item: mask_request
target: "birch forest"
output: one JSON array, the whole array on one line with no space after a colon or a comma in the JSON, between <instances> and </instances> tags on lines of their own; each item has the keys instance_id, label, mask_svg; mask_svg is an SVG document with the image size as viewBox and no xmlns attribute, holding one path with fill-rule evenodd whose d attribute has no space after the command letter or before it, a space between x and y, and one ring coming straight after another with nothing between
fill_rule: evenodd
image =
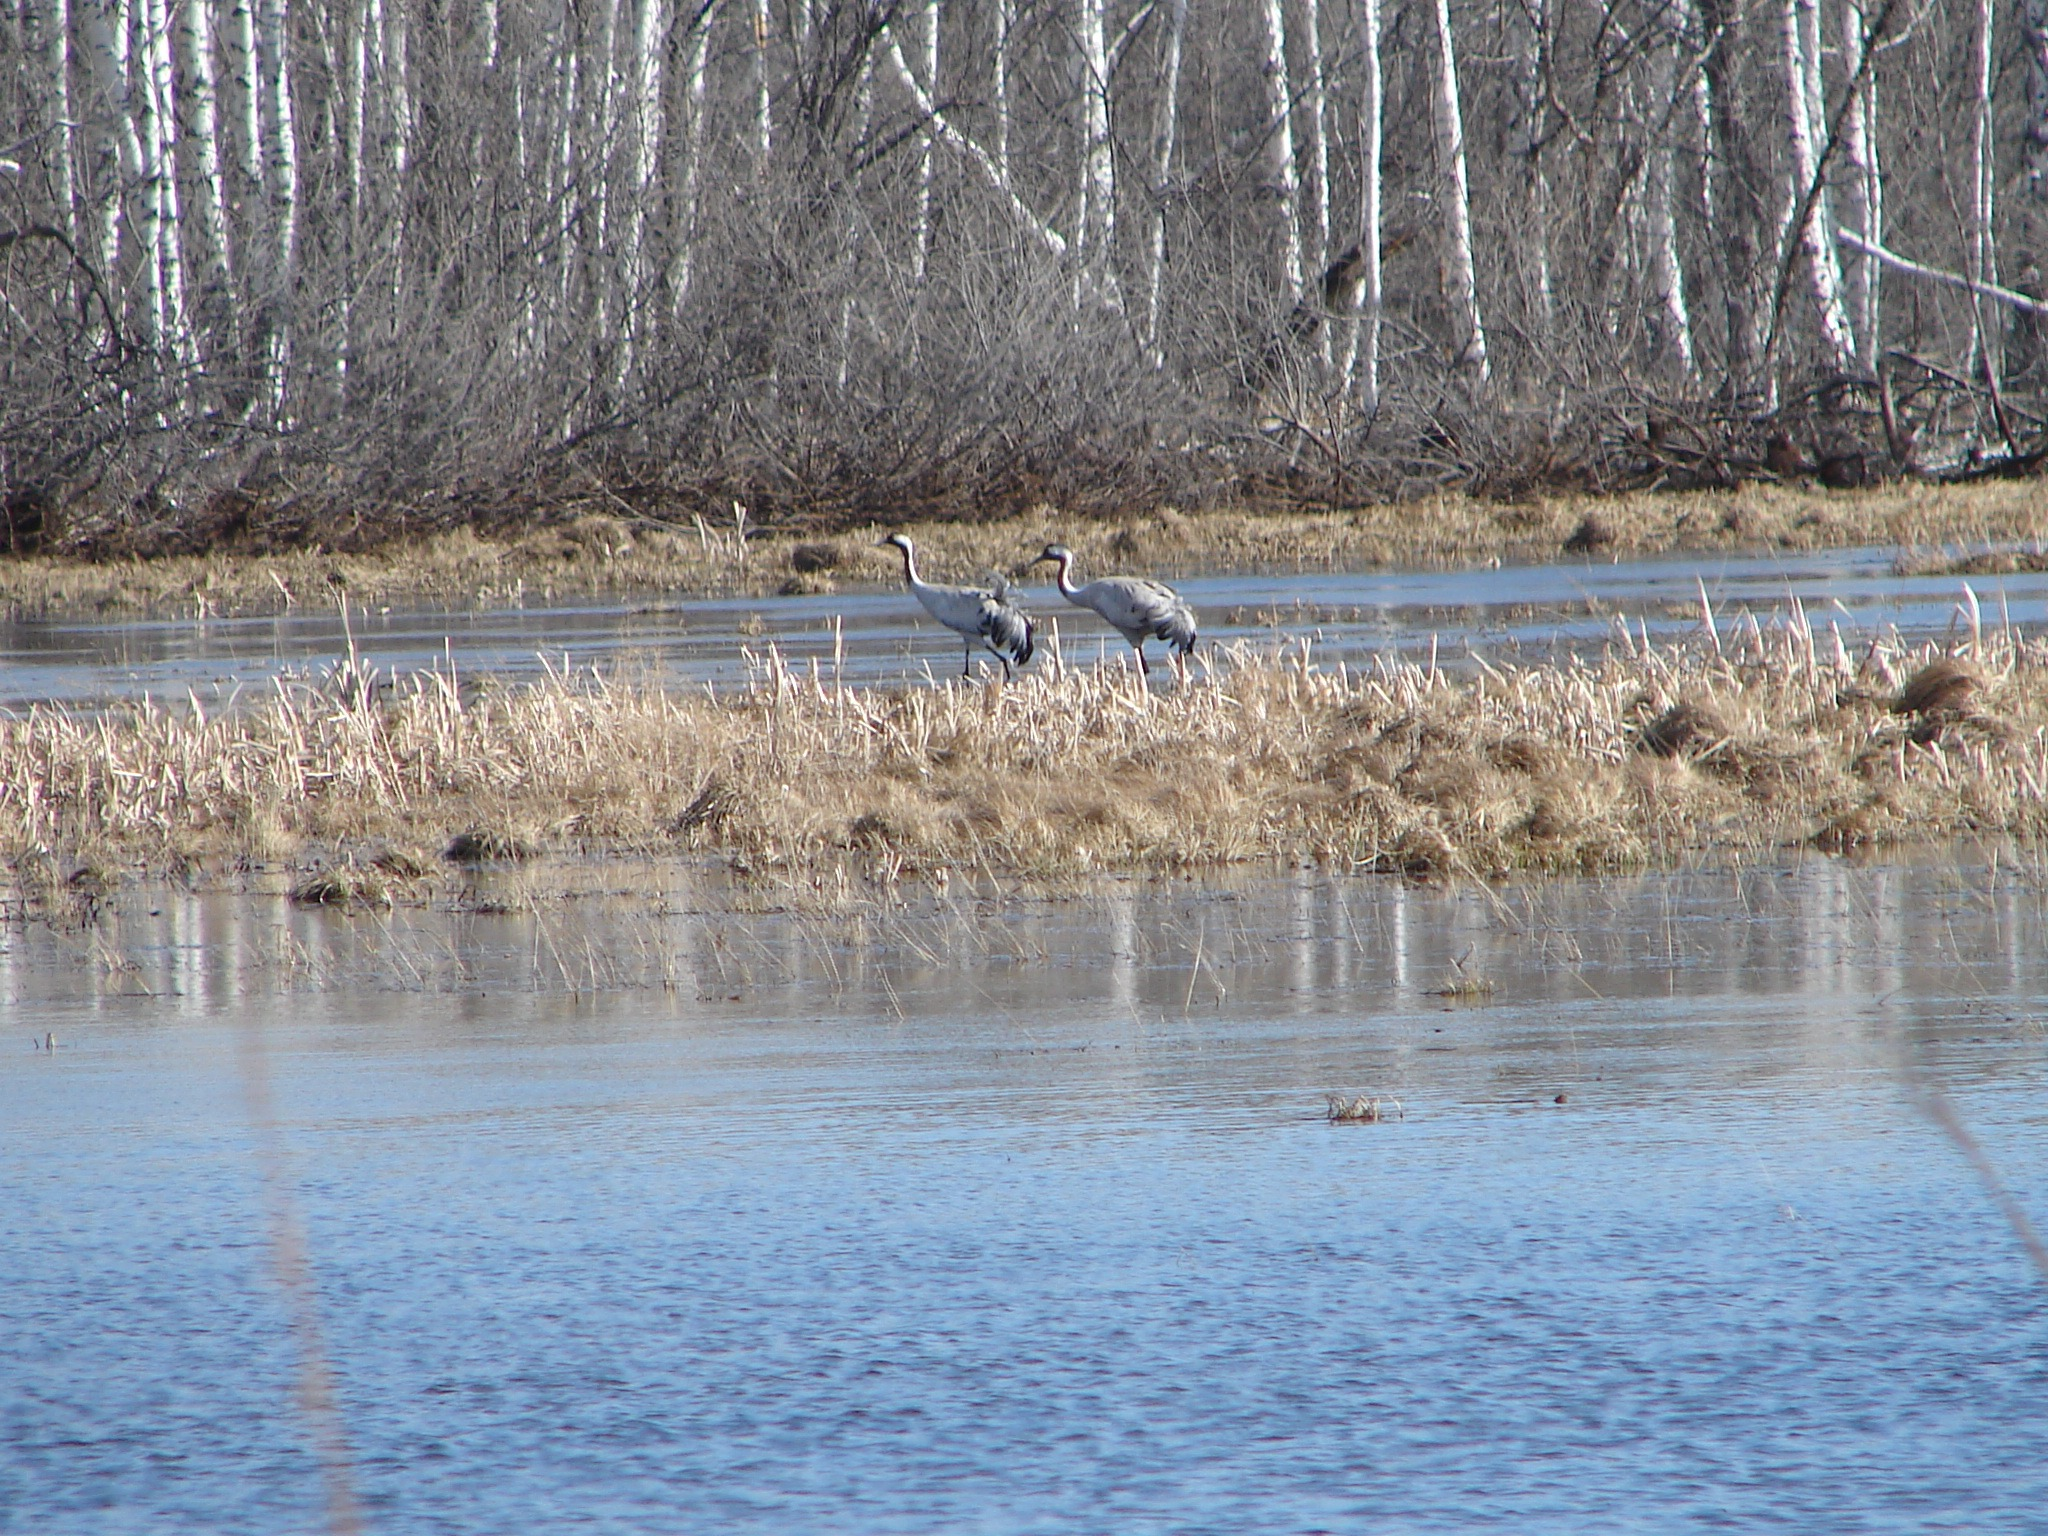
<instances>
[{"instance_id":1,"label":"birch forest","mask_svg":"<svg viewBox=\"0 0 2048 1536\"><path fill-rule=\"evenodd\" d=\"M1162 502L1365 500L1454 485L1493 494L1814 473L1830 483L2032 464L2048 436L2040 253L2048 239L2048 0L530 0L7 0L0 42L0 477L9 542L138 547L241 533L336 540L593 501L659 516L745 504L757 522L796 525L1053 502L1083 511Z\"/></svg>"}]
</instances>

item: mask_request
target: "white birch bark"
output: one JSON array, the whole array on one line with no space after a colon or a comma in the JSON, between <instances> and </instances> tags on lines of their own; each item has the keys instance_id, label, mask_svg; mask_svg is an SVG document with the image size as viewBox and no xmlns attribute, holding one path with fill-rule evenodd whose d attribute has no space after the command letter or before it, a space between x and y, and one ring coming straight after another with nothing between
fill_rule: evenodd
<instances>
[{"instance_id":1,"label":"white birch bark","mask_svg":"<svg viewBox=\"0 0 2048 1536\"><path fill-rule=\"evenodd\" d=\"M1817 0L1784 0L1782 14L1790 148L1790 223L1802 205L1808 210L1800 228L1788 229L1786 238L1796 242L1806 257L1817 318L1836 367L1846 369L1854 359L1855 349L1841 295L1841 277L1831 211L1824 189L1809 199L1808 192L1816 185L1818 150L1812 129L1816 114L1809 93L1819 75L1808 67L1805 43L1809 31L1803 13L1814 9Z\"/></svg>"},{"instance_id":2,"label":"white birch bark","mask_svg":"<svg viewBox=\"0 0 2048 1536\"><path fill-rule=\"evenodd\" d=\"M919 158L914 281L921 287L925 283L932 236L932 207L936 146L935 124L927 124ZM931 97L939 96L940 42L940 0L925 0L922 35L925 51L923 62Z\"/></svg>"},{"instance_id":3,"label":"white birch bark","mask_svg":"<svg viewBox=\"0 0 2048 1536\"><path fill-rule=\"evenodd\" d=\"M1103 0L1080 0L1078 22L1081 120L1077 218L1074 226L1079 268L1076 276L1092 301L1116 304L1116 282L1113 264L1115 182L1110 133L1109 70Z\"/></svg>"},{"instance_id":4,"label":"white birch bark","mask_svg":"<svg viewBox=\"0 0 2048 1536\"><path fill-rule=\"evenodd\" d=\"M1542 335L1547 339L1554 330L1555 292L1553 273L1549 173L1542 160L1542 127L1546 108L1545 51L1549 30L1549 0L1528 0L1529 40L1519 64L1519 90L1522 125L1516 149L1524 161L1530 212L1530 227L1523 232L1534 273L1536 319Z\"/></svg>"},{"instance_id":5,"label":"white birch bark","mask_svg":"<svg viewBox=\"0 0 2048 1536\"><path fill-rule=\"evenodd\" d=\"M97 116L102 126L97 168L100 259L103 281L117 294L123 288L121 256L129 190L138 186L142 177L142 150L133 115L129 75L131 14L128 0L88 0L87 23L89 60L99 101ZM151 318L161 313L153 248L145 231L139 241L144 255L144 343L153 348L159 339Z\"/></svg>"},{"instance_id":6,"label":"white birch bark","mask_svg":"<svg viewBox=\"0 0 2048 1536\"><path fill-rule=\"evenodd\" d=\"M621 116L621 72L618 66L619 29L619 0L601 0L597 7L599 25L594 48L586 66L590 74L584 94L595 100L599 112L593 141L578 158L586 170L586 193L589 209L588 244L577 252L577 267L584 273L587 297L594 305L594 333L604 344L613 338L611 266L607 258L612 249L612 190L618 162L617 149Z\"/></svg>"},{"instance_id":7,"label":"white birch bark","mask_svg":"<svg viewBox=\"0 0 2048 1536\"><path fill-rule=\"evenodd\" d=\"M70 84L71 38L70 0L49 0L47 49L46 62L50 80L53 127L53 198L59 214L59 223L76 248L78 244L79 226L75 174L75 134Z\"/></svg>"},{"instance_id":8,"label":"white birch bark","mask_svg":"<svg viewBox=\"0 0 2048 1536\"><path fill-rule=\"evenodd\" d=\"M626 306L623 338L615 357L614 394L622 393L631 374L647 311L647 283L644 250L647 208L653 197L664 129L662 62L666 54L669 19L667 0L636 0L630 73L631 140L630 197L620 270L622 298Z\"/></svg>"},{"instance_id":9,"label":"white birch bark","mask_svg":"<svg viewBox=\"0 0 2048 1536\"><path fill-rule=\"evenodd\" d=\"M1329 140L1327 120L1325 69L1320 34L1321 13L1320 0L1303 0L1303 33L1308 75L1307 100L1314 193L1312 200L1312 245L1318 269L1331 259L1330 213L1331 209ZM1326 315L1316 334L1322 364L1327 371L1334 364L1333 342L1335 328Z\"/></svg>"},{"instance_id":10,"label":"white birch bark","mask_svg":"<svg viewBox=\"0 0 2048 1536\"><path fill-rule=\"evenodd\" d=\"M770 0L755 0L753 19L753 67L755 102L755 168L757 179L765 177L773 152L773 124L768 45L771 34ZM936 28L936 9L934 5L933 21Z\"/></svg>"},{"instance_id":11,"label":"white birch bark","mask_svg":"<svg viewBox=\"0 0 2048 1536\"><path fill-rule=\"evenodd\" d=\"M1842 55L1844 72L1852 92L1844 117L1842 132L1843 180L1843 222L1873 244L1883 244L1882 189L1878 166L1876 81L1874 68L1865 74L1860 86L1855 83L1863 72L1866 19L1860 0L1844 0L1842 15ZM1845 271L1845 299L1858 356L1867 371L1877 366L1880 265L1860 252Z\"/></svg>"},{"instance_id":12,"label":"white birch bark","mask_svg":"<svg viewBox=\"0 0 2048 1536\"><path fill-rule=\"evenodd\" d=\"M1971 276L1980 284L1992 285L1997 283L1997 261L1993 226L1995 158L1993 106L1994 64L1994 16L1992 0L1978 0L1974 41L1971 230ZM1981 303L1974 302L1978 318L1977 330L1984 348L1984 366L1994 382L2002 378L2002 324L1987 324Z\"/></svg>"},{"instance_id":13,"label":"white birch bark","mask_svg":"<svg viewBox=\"0 0 2048 1536\"><path fill-rule=\"evenodd\" d=\"M182 26L189 111L189 130L194 166L195 210L203 238L207 266L203 286L210 296L223 296L231 289L233 264L228 235L220 146L220 129L210 0L182 0Z\"/></svg>"},{"instance_id":14,"label":"white birch bark","mask_svg":"<svg viewBox=\"0 0 2048 1536\"><path fill-rule=\"evenodd\" d=\"M262 58L264 161L270 196L276 285L270 329L271 403L278 420L285 420L290 391L293 333L293 306L298 230L298 162L290 64L288 0L262 0L258 16L259 48Z\"/></svg>"},{"instance_id":15,"label":"white birch bark","mask_svg":"<svg viewBox=\"0 0 2048 1536\"><path fill-rule=\"evenodd\" d=\"M235 163L244 183L244 191L260 199L265 185L261 168L260 87L254 15L255 0L230 0L227 25L230 77L233 83L233 102Z\"/></svg>"},{"instance_id":16,"label":"white birch bark","mask_svg":"<svg viewBox=\"0 0 2048 1536\"><path fill-rule=\"evenodd\" d=\"M1675 198L1676 149L1667 130L1661 141L1650 149L1646 166L1647 235L1660 354L1681 378L1690 378L1696 373L1692 328L1677 237ZM1674 36L1656 48L1652 60L1652 86L1646 110L1652 117L1662 111L1662 104L1675 100L1678 39Z\"/></svg>"},{"instance_id":17,"label":"white birch bark","mask_svg":"<svg viewBox=\"0 0 2048 1536\"><path fill-rule=\"evenodd\" d=\"M1379 409L1379 354L1383 305L1382 248L1382 176L1384 100L1381 39L1380 0L1361 0L1361 101L1360 106L1361 162L1360 254L1364 265L1361 288L1362 324L1354 320L1347 327L1344 369L1347 390L1355 375L1362 409L1369 422Z\"/></svg>"},{"instance_id":18,"label":"white birch bark","mask_svg":"<svg viewBox=\"0 0 2048 1536\"><path fill-rule=\"evenodd\" d=\"M1456 362L1476 379L1485 383L1490 373L1486 338L1478 300L1470 221L1468 171L1449 0L1435 0L1439 61L1435 115L1440 154L1444 163L1446 186L1444 206L1448 278L1456 321L1464 332Z\"/></svg>"},{"instance_id":19,"label":"white birch bark","mask_svg":"<svg viewBox=\"0 0 2048 1536\"><path fill-rule=\"evenodd\" d=\"M344 391L356 349L356 304L363 237L367 76L375 0L358 0L351 6L340 74L341 101L339 126L343 141L343 250L338 335L334 366Z\"/></svg>"},{"instance_id":20,"label":"white birch bark","mask_svg":"<svg viewBox=\"0 0 2048 1536\"><path fill-rule=\"evenodd\" d=\"M938 108L909 65L893 26L884 29L887 58L902 85L911 96L919 114L950 148L969 159L1002 197L1009 212L1018 224L1055 258L1065 258L1069 248L1067 239L1025 205L986 149L957 128Z\"/></svg>"},{"instance_id":21,"label":"white birch bark","mask_svg":"<svg viewBox=\"0 0 2048 1536\"><path fill-rule=\"evenodd\" d=\"M145 194L153 204L153 240L160 277L163 343L182 374L196 366L197 357L186 299L181 208L177 170L177 121L171 16L167 0L145 0L141 14L143 25Z\"/></svg>"},{"instance_id":22,"label":"white birch bark","mask_svg":"<svg viewBox=\"0 0 2048 1536\"><path fill-rule=\"evenodd\" d=\"M1264 78L1267 133L1264 146L1265 176L1260 195L1267 201L1277 280L1291 299L1300 297L1303 287L1303 255L1300 226L1298 181L1292 125L1292 96L1286 48L1286 20L1283 0L1262 0L1261 13L1264 25L1262 73Z\"/></svg>"},{"instance_id":23,"label":"white birch bark","mask_svg":"<svg viewBox=\"0 0 2048 1536\"><path fill-rule=\"evenodd\" d=\"M677 229L668 278L671 314L680 319L692 285L701 186L704 133L707 105L707 73L711 32L718 8L718 0L710 0L703 7L690 32L686 54L684 89L689 115L685 131L677 198Z\"/></svg>"},{"instance_id":24,"label":"white birch bark","mask_svg":"<svg viewBox=\"0 0 2048 1536\"><path fill-rule=\"evenodd\" d=\"M137 145L138 241L144 273L143 286L147 330L155 346L166 349L173 339L166 327L167 297L165 287L167 229L162 198L162 183L166 179L158 98L154 79L151 16L155 0L138 0L131 39L140 39L140 56L127 60L127 70L133 72L130 90L133 105L128 128Z\"/></svg>"},{"instance_id":25,"label":"white birch bark","mask_svg":"<svg viewBox=\"0 0 2048 1536\"><path fill-rule=\"evenodd\" d=\"M1180 84L1188 0L1167 0L1167 11L1154 122L1152 212L1147 284L1146 335L1154 369L1164 368L1165 357L1159 342L1161 302L1167 250L1167 225L1173 161L1178 137Z\"/></svg>"},{"instance_id":26,"label":"white birch bark","mask_svg":"<svg viewBox=\"0 0 2048 1536\"><path fill-rule=\"evenodd\" d=\"M573 247L576 225L576 205L582 194L577 156L582 52L571 35L570 21L566 16L560 29L556 66L556 87L549 150L552 206L555 212L550 238L555 267L553 288L554 298L548 320L559 321L567 317L576 266Z\"/></svg>"},{"instance_id":27,"label":"white birch bark","mask_svg":"<svg viewBox=\"0 0 2048 1536\"><path fill-rule=\"evenodd\" d=\"M992 67L992 108L994 119L994 157L1001 177L1007 182L1011 172L1010 157L1011 110L1009 85L1010 65L1010 44L1016 16L1015 0L997 0L995 11L995 30ZM2047 6L2048 0L2037 0Z\"/></svg>"}]
</instances>

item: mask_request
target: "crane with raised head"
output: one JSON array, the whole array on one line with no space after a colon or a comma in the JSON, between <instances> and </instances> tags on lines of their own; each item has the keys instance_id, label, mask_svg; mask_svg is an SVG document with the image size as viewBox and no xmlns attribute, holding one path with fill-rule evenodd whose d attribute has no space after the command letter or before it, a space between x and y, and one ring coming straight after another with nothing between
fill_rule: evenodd
<instances>
[{"instance_id":1,"label":"crane with raised head","mask_svg":"<svg viewBox=\"0 0 2048 1536\"><path fill-rule=\"evenodd\" d=\"M971 676L973 649L977 641L1003 663L1005 679L1012 675L1012 667L1027 664L1034 651L1034 627L1030 616L1010 597L1008 580L998 574L990 588L941 585L925 582L919 577L913 541L899 532L882 539L877 547L893 547L901 553L908 588L932 617L964 638L963 676Z\"/></svg>"},{"instance_id":2,"label":"crane with raised head","mask_svg":"<svg viewBox=\"0 0 2048 1536\"><path fill-rule=\"evenodd\" d=\"M1095 612L1122 635L1136 650L1142 678L1148 670L1143 645L1147 639L1157 639L1173 649L1176 668L1184 674L1185 662L1197 643L1197 624L1192 608L1169 586L1148 578L1129 576L1105 576L1082 586L1074 586L1070 573L1075 556L1065 545L1050 543L1033 563L1056 562L1058 590L1071 602Z\"/></svg>"}]
</instances>

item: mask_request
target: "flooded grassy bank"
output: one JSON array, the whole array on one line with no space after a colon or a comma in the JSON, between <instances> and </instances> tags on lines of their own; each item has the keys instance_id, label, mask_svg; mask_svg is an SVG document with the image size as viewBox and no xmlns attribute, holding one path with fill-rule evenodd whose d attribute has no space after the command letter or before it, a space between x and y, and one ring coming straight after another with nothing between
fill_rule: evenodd
<instances>
[{"instance_id":1,"label":"flooded grassy bank","mask_svg":"<svg viewBox=\"0 0 2048 1536\"><path fill-rule=\"evenodd\" d=\"M1085 522L1048 507L1022 517L912 525L930 567L962 574L1017 567L1055 537L1073 546L1083 569L1136 568L1161 576L1264 570L1435 568L1692 551L1898 546L1920 567L1935 568L2048 536L2048 505L2030 481L1990 481L1968 486L1899 484L1854 491L1755 483L1724 491L1539 498L1509 504L1455 496L1326 512L1158 511L1148 516ZM818 593L849 583L890 579L890 566L871 552L881 526L828 536L760 533L742 519L690 525L597 515L499 537L461 531L363 553L243 552L92 563L44 557L0 559L0 614L175 611L220 615L332 604L337 589L366 604L431 603L460 607L594 595Z\"/></svg>"},{"instance_id":2,"label":"flooded grassy bank","mask_svg":"<svg viewBox=\"0 0 2048 1536\"><path fill-rule=\"evenodd\" d=\"M1658 647L1620 637L1603 658L1447 671L1430 662L1321 667L1309 641L1206 652L1186 685L1148 692L1122 663L1073 667L1052 654L1016 683L958 681L904 690L843 686L767 654L743 689L678 691L579 670L513 688L435 670L388 683L347 667L229 712L143 703L97 712L38 707L0 722L0 839L15 912L61 916L134 872L167 872L196 883L262 871L289 876L300 899L378 906L446 893L466 866L554 852L691 856L722 861L770 900L827 907L865 889L961 874L1060 881L1104 871L1186 871L1292 861L1431 879L1644 869L1696 859L1743 861L1795 843L1837 851L1963 837L2036 841L2048 834L2048 717L2040 698L2048 647L2005 630L1970 635L1952 653L1873 642L1854 653L1814 626L1708 626L1694 642Z\"/></svg>"}]
</instances>

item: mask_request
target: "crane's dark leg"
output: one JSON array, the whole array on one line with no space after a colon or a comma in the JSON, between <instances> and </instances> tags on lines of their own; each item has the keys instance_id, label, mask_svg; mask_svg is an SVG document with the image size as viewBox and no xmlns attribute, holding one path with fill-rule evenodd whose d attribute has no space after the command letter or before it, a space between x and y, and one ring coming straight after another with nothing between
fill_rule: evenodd
<instances>
[{"instance_id":1,"label":"crane's dark leg","mask_svg":"<svg viewBox=\"0 0 2048 1536\"><path fill-rule=\"evenodd\" d=\"M972 676L971 664L972 660L972 649L971 642L964 644L963 653L963 678L967 678Z\"/></svg>"}]
</instances>

